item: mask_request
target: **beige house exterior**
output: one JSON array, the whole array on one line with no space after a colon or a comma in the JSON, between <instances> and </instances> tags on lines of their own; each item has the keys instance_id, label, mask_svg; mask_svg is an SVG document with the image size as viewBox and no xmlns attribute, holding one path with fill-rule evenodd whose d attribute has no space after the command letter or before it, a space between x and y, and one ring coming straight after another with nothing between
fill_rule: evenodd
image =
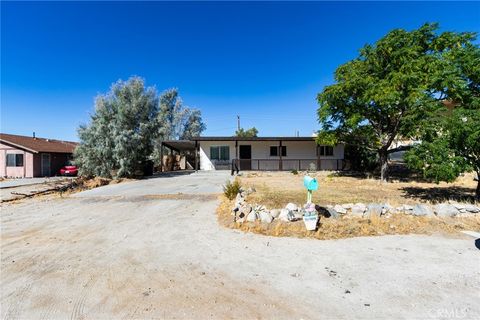
<instances>
[{"instance_id":1,"label":"beige house exterior","mask_svg":"<svg viewBox=\"0 0 480 320\"><path fill-rule=\"evenodd\" d=\"M295 170L341 170L345 167L344 154L344 145L340 144L332 147L328 146L321 146L317 145L314 137L257 137L251 138L229 137L199 137L194 139L199 159L198 164L199 170L231 170L233 165L237 165L239 170L262 170L269 171L282 170L286 171Z\"/></svg>"}]
</instances>

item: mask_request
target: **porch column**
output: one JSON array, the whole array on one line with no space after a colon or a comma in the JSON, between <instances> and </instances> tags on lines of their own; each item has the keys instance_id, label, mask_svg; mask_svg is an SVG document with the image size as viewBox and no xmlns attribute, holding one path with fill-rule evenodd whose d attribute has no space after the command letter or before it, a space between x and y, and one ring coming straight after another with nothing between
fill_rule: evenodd
<instances>
[{"instance_id":1,"label":"porch column","mask_svg":"<svg viewBox=\"0 0 480 320\"><path fill-rule=\"evenodd\" d=\"M195 170L197 173L198 169L198 152L199 154L198 147L198 142L199 141L195 140Z\"/></svg>"},{"instance_id":2,"label":"porch column","mask_svg":"<svg viewBox=\"0 0 480 320\"><path fill-rule=\"evenodd\" d=\"M238 147L238 140L235 140L235 164L238 168L239 170L240 168L240 164L238 158L239 160Z\"/></svg>"},{"instance_id":3,"label":"porch column","mask_svg":"<svg viewBox=\"0 0 480 320\"><path fill-rule=\"evenodd\" d=\"M320 146L318 145L316 145L317 161L317 171L320 171L321 170L321 166L320 151Z\"/></svg>"},{"instance_id":4,"label":"porch column","mask_svg":"<svg viewBox=\"0 0 480 320\"><path fill-rule=\"evenodd\" d=\"M279 165L279 170L282 171L283 169L282 151L283 148L282 147L282 140L280 140L279 143L279 160L280 158Z\"/></svg>"}]
</instances>

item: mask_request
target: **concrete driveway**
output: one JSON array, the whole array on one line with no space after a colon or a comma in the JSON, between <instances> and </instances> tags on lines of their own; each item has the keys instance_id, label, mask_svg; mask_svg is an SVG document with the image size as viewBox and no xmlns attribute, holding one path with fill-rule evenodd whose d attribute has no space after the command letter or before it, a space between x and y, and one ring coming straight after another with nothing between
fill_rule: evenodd
<instances>
[{"instance_id":1,"label":"concrete driveway","mask_svg":"<svg viewBox=\"0 0 480 320\"><path fill-rule=\"evenodd\" d=\"M456 238L437 236L399 236L369 237L327 241L266 237L223 228L217 224L215 210L218 203L216 197L228 175L225 171L164 178L159 178L103 187L66 198L32 199L15 204L1 205L1 319L204 319L208 318L267 319L430 319L447 318L478 319L480 312L478 303L480 282L480 251L476 248L472 237L460 235Z\"/></svg>"},{"instance_id":2,"label":"concrete driveway","mask_svg":"<svg viewBox=\"0 0 480 320\"><path fill-rule=\"evenodd\" d=\"M130 196L159 195L184 193L182 194L197 194L218 193L222 192L222 187L231 177L228 171L218 171L206 172L198 171L200 172L188 174L176 173L161 175L146 179L105 186L82 192L73 196L82 198L89 197Z\"/></svg>"}]
</instances>

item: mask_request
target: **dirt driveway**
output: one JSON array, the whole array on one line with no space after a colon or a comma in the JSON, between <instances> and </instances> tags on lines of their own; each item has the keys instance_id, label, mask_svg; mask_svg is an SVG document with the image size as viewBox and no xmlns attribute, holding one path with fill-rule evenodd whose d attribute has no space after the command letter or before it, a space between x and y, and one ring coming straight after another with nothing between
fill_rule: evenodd
<instances>
[{"instance_id":1,"label":"dirt driveway","mask_svg":"<svg viewBox=\"0 0 480 320\"><path fill-rule=\"evenodd\" d=\"M395 236L327 241L267 237L221 228L216 221L216 195L228 177L226 173L218 172L166 177L103 187L66 198L40 198L1 206L1 319L82 319L179 318L183 319L228 318L304 319L399 318L417 319L450 318L474 319L479 317L480 251L474 245L474 238L462 235L457 238L438 236Z\"/></svg>"}]
</instances>

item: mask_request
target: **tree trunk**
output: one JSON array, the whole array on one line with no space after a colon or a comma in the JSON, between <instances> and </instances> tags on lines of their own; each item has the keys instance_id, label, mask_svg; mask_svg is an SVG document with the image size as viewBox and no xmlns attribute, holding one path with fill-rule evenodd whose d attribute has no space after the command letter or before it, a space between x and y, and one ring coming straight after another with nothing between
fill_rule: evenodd
<instances>
[{"instance_id":1,"label":"tree trunk","mask_svg":"<svg viewBox=\"0 0 480 320\"><path fill-rule=\"evenodd\" d=\"M381 169L380 167L381 172L381 176L380 177L382 182L387 182L388 180L388 155L387 150L385 150L381 149L380 151L379 149L379 154Z\"/></svg>"}]
</instances>

